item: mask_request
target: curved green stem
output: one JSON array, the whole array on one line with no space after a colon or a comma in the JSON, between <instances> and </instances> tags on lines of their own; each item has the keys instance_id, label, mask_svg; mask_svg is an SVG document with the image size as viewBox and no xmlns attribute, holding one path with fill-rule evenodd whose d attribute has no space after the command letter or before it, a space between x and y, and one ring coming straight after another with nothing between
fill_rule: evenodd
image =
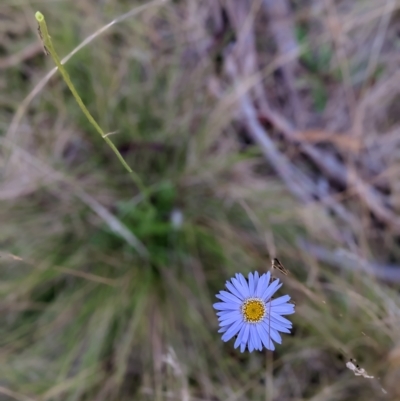
<instances>
[{"instance_id":1,"label":"curved green stem","mask_svg":"<svg viewBox=\"0 0 400 401\"><path fill-rule=\"evenodd\" d=\"M88 110L74 86L67 71L66 70L54 48L51 38L48 32L46 21L42 13L36 11L35 17L39 25L39 32L46 52L51 55L64 80L71 92L82 111L92 125L114 152L121 163L129 173L141 192L144 192L145 189L138 175L132 170L116 147L99 125Z\"/></svg>"}]
</instances>

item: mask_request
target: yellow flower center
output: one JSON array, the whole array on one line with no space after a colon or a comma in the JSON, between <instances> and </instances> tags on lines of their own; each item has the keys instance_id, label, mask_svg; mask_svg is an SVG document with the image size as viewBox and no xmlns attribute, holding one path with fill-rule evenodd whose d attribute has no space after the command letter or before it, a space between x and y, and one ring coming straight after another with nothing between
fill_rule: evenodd
<instances>
[{"instance_id":1,"label":"yellow flower center","mask_svg":"<svg viewBox=\"0 0 400 401\"><path fill-rule=\"evenodd\" d=\"M252 323L257 323L263 320L266 314L266 308L265 304L261 299L257 298L249 298L242 305L241 309L245 322Z\"/></svg>"}]
</instances>

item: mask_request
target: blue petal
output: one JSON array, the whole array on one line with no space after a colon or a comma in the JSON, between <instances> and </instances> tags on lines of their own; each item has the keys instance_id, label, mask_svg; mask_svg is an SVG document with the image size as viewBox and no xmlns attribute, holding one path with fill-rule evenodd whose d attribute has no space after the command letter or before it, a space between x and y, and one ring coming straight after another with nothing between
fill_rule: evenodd
<instances>
[{"instance_id":1,"label":"blue petal","mask_svg":"<svg viewBox=\"0 0 400 401\"><path fill-rule=\"evenodd\" d=\"M259 280L258 283L257 287L256 294L257 297L261 297L262 295L268 287L270 282L270 276L271 276L270 272L267 273L262 275Z\"/></svg>"},{"instance_id":2,"label":"blue petal","mask_svg":"<svg viewBox=\"0 0 400 401\"><path fill-rule=\"evenodd\" d=\"M287 315L295 313L294 306L293 304L281 304L283 305L276 306L272 306L271 310L272 310L273 313L276 313L280 315Z\"/></svg>"},{"instance_id":3,"label":"blue petal","mask_svg":"<svg viewBox=\"0 0 400 401\"><path fill-rule=\"evenodd\" d=\"M254 341L253 343L253 339L254 333L253 335L254 330L256 330L253 324L249 325L249 337L248 346L249 352L253 352L253 351L255 348Z\"/></svg>"},{"instance_id":4,"label":"blue petal","mask_svg":"<svg viewBox=\"0 0 400 401\"><path fill-rule=\"evenodd\" d=\"M265 318L264 322L268 325L272 325L270 326L277 330L290 333L291 332L286 330L292 328L292 323L289 321L285 319L288 323L280 322L282 321L276 319L270 315L269 315Z\"/></svg>"},{"instance_id":5,"label":"blue petal","mask_svg":"<svg viewBox=\"0 0 400 401\"><path fill-rule=\"evenodd\" d=\"M252 272L251 274L250 272L248 276L249 280L249 288L250 296L254 296L255 291L254 290L254 280Z\"/></svg>"},{"instance_id":6,"label":"blue petal","mask_svg":"<svg viewBox=\"0 0 400 401\"><path fill-rule=\"evenodd\" d=\"M226 291L220 291L220 293L216 295L216 297L228 303L229 302L233 302L237 304L242 304L242 301L239 299L234 295Z\"/></svg>"},{"instance_id":7,"label":"blue petal","mask_svg":"<svg viewBox=\"0 0 400 401\"><path fill-rule=\"evenodd\" d=\"M272 351L276 348L275 347L268 332L269 326L264 322L263 322L259 325L259 329L262 334L260 337L263 343L265 348Z\"/></svg>"},{"instance_id":8,"label":"blue petal","mask_svg":"<svg viewBox=\"0 0 400 401\"><path fill-rule=\"evenodd\" d=\"M292 327L292 323L287 319L283 317L278 314L274 313L274 311L272 311L271 314L271 318L274 318L280 322L286 324L290 324Z\"/></svg>"},{"instance_id":9,"label":"blue petal","mask_svg":"<svg viewBox=\"0 0 400 401\"><path fill-rule=\"evenodd\" d=\"M288 295L284 295L284 296L279 297L271 301L271 305L273 306L276 306L286 302L290 300L292 298Z\"/></svg>"},{"instance_id":10,"label":"blue petal","mask_svg":"<svg viewBox=\"0 0 400 401\"><path fill-rule=\"evenodd\" d=\"M238 299L243 300L244 298L241 293L231 282L227 281L226 283L226 287L231 291L231 293L235 295Z\"/></svg>"},{"instance_id":11,"label":"blue petal","mask_svg":"<svg viewBox=\"0 0 400 401\"><path fill-rule=\"evenodd\" d=\"M280 324L285 326L292 327L292 322L286 319L279 315L276 315L272 314L265 319L269 320L268 319L272 322L276 322ZM278 318L276 317L279 316Z\"/></svg>"},{"instance_id":12,"label":"blue petal","mask_svg":"<svg viewBox=\"0 0 400 401\"><path fill-rule=\"evenodd\" d=\"M282 285L283 284L279 284L279 279L277 279L273 281L264 292L261 297L265 302L269 301L269 300L273 295Z\"/></svg>"},{"instance_id":13,"label":"blue petal","mask_svg":"<svg viewBox=\"0 0 400 401\"><path fill-rule=\"evenodd\" d=\"M292 332L290 331L292 327L293 326L285 326L279 323L278 323L271 321L271 327L280 332L288 333Z\"/></svg>"},{"instance_id":14,"label":"blue petal","mask_svg":"<svg viewBox=\"0 0 400 401\"><path fill-rule=\"evenodd\" d=\"M231 281L232 283L235 287L240 293L243 298L245 297L245 290L243 288L242 284L240 282L237 278L232 278Z\"/></svg>"},{"instance_id":15,"label":"blue petal","mask_svg":"<svg viewBox=\"0 0 400 401\"><path fill-rule=\"evenodd\" d=\"M236 310L234 311L226 311L222 312L223 314L217 319L220 320L225 320L232 317L236 317L238 319L242 319L242 315L241 315L240 311Z\"/></svg>"},{"instance_id":16,"label":"blue petal","mask_svg":"<svg viewBox=\"0 0 400 401\"><path fill-rule=\"evenodd\" d=\"M232 337L238 333L244 323L242 322L244 321L237 321L223 334L222 339L224 342L229 341Z\"/></svg>"},{"instance_id":17,"label":"blue petal","mask_svg":"<svg viewBox=\"0 0 400 401\"><path fill-rule=\"evenodd\" d=\"M236 274L236 277L240 282L242 286L243 290L243 294L246 298L250 296L249 289L247 282L243 275L239 273L240 274Z\"/></svg>"},{"instance_id":18,"label":"blue petal","mask_svg":"<svg viewBox=\"0 0 400 401\"><path fill-rule=\"evenodd\" d=\"M213 304L214 309L219 310L236 310L237 308L237 304L223 302L219 302Z\"/></svg>"},{"instance_id":19,"label":"blue petal","mask_svg":"<svg viewBox=\"0 0 400 401\"><path fill-rule=\"evenodd\" d=\"M222 326L230 325L236 322L237 321L243 321L242 317L241 316L237 316L233 315L234 316L227 317L222 320L219 320L219 324L222 328Z\"/></svg>"},{"instance_id":20,"label":"blue petal","mask_svg":"<svg viewBox=\"0 0 400 401\"><path fill-rule=\"evenodd\" d=\"M219 322L219 326L221 327L225 326L229 326L233 324L239 320L235 317L233 318L227 319L223 321Z\"/></svg>"},{"instance_id":21,"label":"blue petal","mask_svg":"<svg viewBox=\"0 0 400 401\"><path fill-rule=\"evenodd\" d=\"M218 319L218 323L222 326L226 326L226 324L225 322L229 321L233 319L238 320L243 320L242 316L241 315L231 314L233 315L219 317ZM224 322L225 323L223 325L222 322Z\"/></svg>"},{"instance_id":22,"label":"blue petal","mask_svg":"<svg viewBox=\"0 0 400 401\"><path fill-rule=\"evenodd\" d=\"M254 277L254 291L258 290L257 289L257 285L259 280L259 273L256 271L255 270Z\"/></svg>"},{"instance_id":23,"label":"blue petal","mask_svg":"<svg viewBox=\"0 0 400 401\"><path fill-rule=\"evenodd\" d=\"M243 346L244 343L244 348L245 350L247 343L248 345L250 329L250 324L244 324L245 330L242 337L241 342ZM242 347L241 348L242 350Z\"/></svg>"},{"instance_id":24,"label":"blue petal","mask_svg":"<svg viewBox=\"0 0 400 401\"><path fill-rule=\"evenodd\" d=\"M255 348L260 351L261 351L263 347L262 346L262 342L260 336L258 332L258 327L261 325L259 324L255 324L255 329L253 330L254 336L253 336L255 343Z\"/></svg>"},{"instance_id":25,"label":"blue petal","mask_svg":"<svg viewBox=\"0 0 400 401\"><path fill-rule=\"evenodd\" d=\"M246 328L249 325L244 324L241 328L239 333L234 344L234 347L235 349L241 344L244 332L245 332Z\"/></svg>"},{"instance_id":26,"label":"blue petal","mask_svg":"<svg viewBox=\"0 0 400 401\"><path fill-rule=\"evenodd\" d=\"M267 279L266 274L263 274L259 279L257 285L257 287L255 293L256 297L260 297L261 295L264 291L267 286L266 277Z\"/></svg>"},{"instance_id":27,"label":"blue petal","mask_svg":"<svg viewBox=\"0 0 400 401\"><path fill-rule=\"evenodd\" d=\"M279 329L274 326L271 327L274 327L277 331L290 334L291 333L290 329L285 327L281 326Z\"/></svg>"},{"instance_id":28,"label":"blue petal","mask_svg":"<svg viewBox=\"0 0 400 401\"><path fill-rule=\"evenodd\" d=\"M269 331L270 337L271 335L272 340L279 344L283 343L282 342L282 339L277 330L276 330L271 327L270 327Z\"/></svg>"},{"instance_id":29,"label":"blue petal","mask_svg":"<svg viewBox=\"0 0 400 401\"><path fill-rule=\"evenodd\" d=\"M290 333L290 329L292 328L291 324L290 326L284 325L278 322L271 319L270 326L271 324L271 327L278 331L288 333Z\"/></svg>"},{"instance_id":30,"label":"blue petal","mask_svg":"<svg viewBox=\"0 0 400 401\"><path fill-rule=\"evenodd\" d=\"M262 325L263 324L258 324L257 327L257 332L259 337L265 348L270 349L270 347L269 343L272 342L268 334L264 329Z\"/></svg>"}]
</instances>

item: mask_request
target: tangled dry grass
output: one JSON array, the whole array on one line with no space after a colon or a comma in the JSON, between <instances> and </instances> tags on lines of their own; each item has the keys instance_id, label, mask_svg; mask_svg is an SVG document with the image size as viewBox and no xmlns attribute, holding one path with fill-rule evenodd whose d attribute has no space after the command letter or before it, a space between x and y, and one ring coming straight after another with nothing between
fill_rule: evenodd
<instances>
[{"instance_id":1,"label":"tangled dry grass","mask_svg":"<svg viewBox=\"0 0 400 401\"><path fill-rule=\"evenodd\" d=\"M0 400L261 400L399 400L400 350L399 147L399 0L310 0L306 1L242 0L69 1L44 2L3 0L0 6L0 223L0 310ZM283 279L286 289L296 301L295 331L274 354L240 355L218 340L216 320L211 307L215 292L233 272L269 269L269 259L278 255L292 274ZM33 15L38 7L46 17L53 41L87 106L143 182L135 186L110 151L86 121L42 47ZM352 357L358 360L354 372L368 372L368 381L345 368Z\"/></svg>"}]
</instances>

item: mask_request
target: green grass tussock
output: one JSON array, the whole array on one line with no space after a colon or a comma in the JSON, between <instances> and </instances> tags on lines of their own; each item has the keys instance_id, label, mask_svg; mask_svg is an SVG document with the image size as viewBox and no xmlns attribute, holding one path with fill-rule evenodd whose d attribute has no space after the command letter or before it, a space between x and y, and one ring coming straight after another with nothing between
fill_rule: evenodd
<instances>
[{"instance_id":1,"label":"green grass tussock","mask_svg":"<svg viewBox=\"0 0 400 401\"><path fill-rule=\"evenodd\" d=\"M395 76L397 5L382 6L380 2L333 2L322 11L320 1L292 2L290 14L299 51L294 71L295 87L290 89L289 59L281 59L261 0L252 3L246 24L239 29L227 2L94 0L42 2L4 0L0 8L0 400L71 401L186 400L399 400L400 354L400 304L396 266L399 262L398 229L391 215L397 216L397 131L396 97L387 83ZM268 271L272 255L278 257L290 271L281 293L290 294L296 303L293 334L284 336L275 353L240 353L221 341L212 304L227 279L237 272ZM45 56L36 29L35 13L39 8L45 17L52 42L61 59L96 31L95 38L63 64L85 106L134 173L133 179L81 110L58 72L43 81L54 65L51 56ZM338 173L335 177L307 152L307 146L334 157L347 173L355 171L376 192L361 191ZM258 123L276 146L271 155L251 132ZM375 379L355 376L345 365L352 358ZM242 97L246 92L253 105L256 121L249 121ZM296 179L309 198L295 198L291 177ZM246 53L237 61L234 49L244 40ZM340 35L327 22L336 21L346 42L341 48ZM255 43L241 38L254 25ZM289 170L283 168L274 155L285 155ZM364 267L382 269L381 273L367 274ZM369 109L374 98L383 99L374 110ZM115 18L119 20L108 29L104 28ZM293 132L284 125L293 120ZM382 121L383 134L375 128ZM296 92L302 101L296 107Z\"/></svg>"}]
</instances>

